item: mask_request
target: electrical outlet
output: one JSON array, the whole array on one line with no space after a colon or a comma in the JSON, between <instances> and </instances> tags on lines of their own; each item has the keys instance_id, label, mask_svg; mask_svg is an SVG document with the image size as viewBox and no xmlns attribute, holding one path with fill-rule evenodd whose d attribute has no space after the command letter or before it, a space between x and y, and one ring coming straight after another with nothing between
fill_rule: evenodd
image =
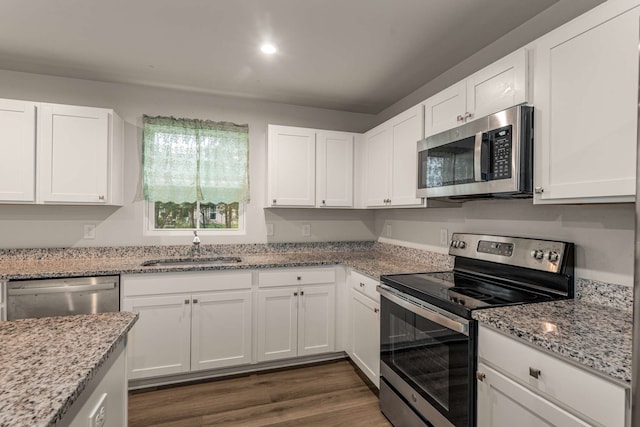
<instances>
[{"instance_id":1,"label":"electrical outlet","mask_svg":"<svg viewBox=\"0 0 640 427\"><path fill-rule=\"evenodd\" d=\"M306 224L302 225L302 236L307 237L309 237L311 234L311 228L310 224Z\"/></svg>"},{"instance_id":2,"label":"electrical outlet","mask_svg":"<svg viewBox=\"0 0 640 427\"><path fill-rule=\"evenodd\" d=\"M89 416L89 427L104 427L106 424L106 419L107 413L106 409L107 403L107 393L104 393L98 401L92 412Z\"/></svg>"},{"instance_id":3,"label":"electrical outlet","mask_svg":"<svg viewBox=\"0 0 640 427\"><path fill-rule=\"evenodd\" d=\"M392 225L390 224L386 224L385 227L385 236L390 238L391 236L392 238Z\"/></svg>"},{"instance_id":4,"label":"electrical outlet","mask_svg":"<svg viewBox=\"0 0 640 427\"><path fill-rule=\"evenodd\" d=\"M446 229L440 229L440 244L447 246L449 245L448 236L448 230Z\"/></svg>"},{"instance_id":5,"label":"electrical outlet","mask_svg":"<svg viewBox=\"0 0 640 427\"><path fill-rule=\"evenodd\" d=\"M84 239L95 239L96 235L95 230L95 225L93 224L85 224L84 227Z\"/></svg>"},{"instance_id":6,"label":"electrical outlet","mask_svg":"<svg viewBox=\"0 0 640 427\"><path fill-rule=\"evenodd\" d=\"M266 235L269 236L273 236L274 234L274 224L268 223L266 225Z\"/></svg>"}]
</instances>

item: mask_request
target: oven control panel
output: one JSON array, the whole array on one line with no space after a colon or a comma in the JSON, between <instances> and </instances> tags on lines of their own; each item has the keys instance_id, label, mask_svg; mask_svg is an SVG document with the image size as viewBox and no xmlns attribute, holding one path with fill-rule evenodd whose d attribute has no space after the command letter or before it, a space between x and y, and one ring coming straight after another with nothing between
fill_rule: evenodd
<instances>
[{"instance_id":1,"label":"oven control panel","mask_svg":"<svg viewBox=\"0 0 640 427\"><path fill-rule=\"evenodd\" d=\"M453 233L448 255L465 257L552 272L559 272L565 259L572 248L572 244L564 242L513 237L485 235L462 233Z\"/></svg>"}]
</instances>

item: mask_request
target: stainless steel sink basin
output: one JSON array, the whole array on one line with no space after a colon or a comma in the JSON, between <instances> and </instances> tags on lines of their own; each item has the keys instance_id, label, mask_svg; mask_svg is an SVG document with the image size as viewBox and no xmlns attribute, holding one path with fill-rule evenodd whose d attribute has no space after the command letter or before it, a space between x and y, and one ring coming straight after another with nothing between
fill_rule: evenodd
<instances>
[{"instance_id":1,"label":"stainless steel sink basin","mask_svg":"<svg viewBox=\"0 0 640 427\"><path fill-rule=\"evenodd\" d=\"M171 258L145 261L140 265L145 266L207 266L226 265L238 263L242 261L241 257L227 256L223 256L221 257L208 257L186 258Z\"/></svg>"}]
</instances>

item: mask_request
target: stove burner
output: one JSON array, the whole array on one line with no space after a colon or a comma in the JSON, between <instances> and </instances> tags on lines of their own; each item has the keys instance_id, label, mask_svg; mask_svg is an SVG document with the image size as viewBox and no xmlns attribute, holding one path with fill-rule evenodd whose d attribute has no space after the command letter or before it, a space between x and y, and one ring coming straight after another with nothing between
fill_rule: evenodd
<instances>
[{"instance_id":1,"label":"stove burner","mask_svg":"<svg viewBox=\"0 0 640 427\"><path fill-rule=\"evenodd\" d=\"M449 293L452 292L466 296L470 297L477 300L483 301L492 299L495 296L486 293L480 292L472 288L462 287L452 287L448 289Z\"/></svg>"}]
</instances>

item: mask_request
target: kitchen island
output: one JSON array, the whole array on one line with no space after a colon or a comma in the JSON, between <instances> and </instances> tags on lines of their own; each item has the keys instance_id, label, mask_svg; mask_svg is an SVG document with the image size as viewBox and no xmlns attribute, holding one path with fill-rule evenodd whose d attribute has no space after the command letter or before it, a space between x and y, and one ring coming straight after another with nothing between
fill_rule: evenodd
<instances>
[{"instance_id":1,"label":"kitchen island","mask_svg":"<svg viewBox=\"0 0 640 427\"><path fill-rule=\"evenodd\" d=\"M107 394L107 425L124 425L121 420L126 420L126 373L118 370L120 363L124 368L124 352L127 334L138 318L138 314L123 312L44 318L0 322L0 416L0 426L19 426L88 425L86 419L77 419L79 414L90 414L95 407L86 407L90 402L89 395L99 394L97 400ZM109 389L101 390L106 383L110 385ZM113 419L121 412L119 420ZM118 406L123 407L121 411L117 411Z\"/></svg>"}]
</instances>

